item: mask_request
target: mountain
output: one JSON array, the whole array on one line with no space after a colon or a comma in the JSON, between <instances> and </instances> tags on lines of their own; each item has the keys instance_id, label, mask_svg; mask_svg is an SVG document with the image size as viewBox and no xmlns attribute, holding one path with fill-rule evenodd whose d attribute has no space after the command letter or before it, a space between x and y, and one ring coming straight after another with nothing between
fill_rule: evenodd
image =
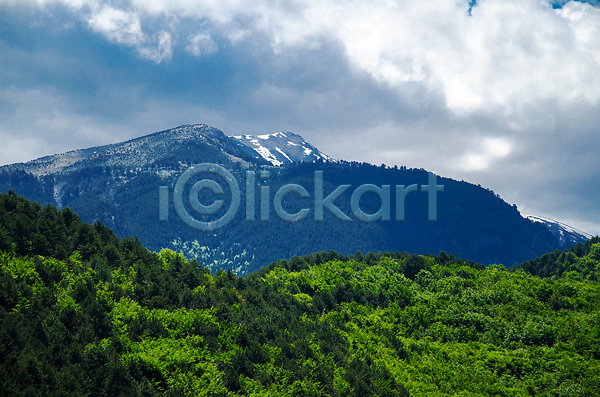
<instances>
[{"instance_id":1,"label":"mountain","mask_svg":"<svg viewBox=\"0 0 600 397\"><path fill-rule=\"evenodd\" d=\"M274 134L254 135L246 135L234 136L240 143L259 153L261 157L275 166L288 165L293 163L319 161L320 160L329 161L331 158L309 143L304 140L301 136L290 132L279 132Z\"/></svg>"},{"instance_id":2,"label":"mountain","mask_svg":"<svg viewBox=\"0 0 600 397\"><path fill-rule=\"evenodd\" d=\"M558 221L552 219L530 215L525 217L534 222L541 223L558 239L560 248L570 247L578 243L582 243L594 237L588 233L582 231Z\"/></svg>"},{"instance_id":3,"label":"mountain","mask_svg":"<svg viewBox=\"0 0 600 397\"><path fill-rule=\"evenodd\" d=\"M361 252L405 251L417 254L447 252L463 258L486 264L501 263L509 266L575 243L573 239L561 240L543 224L522 217L516 207L507 203L492 191L469 183L436 176L424 170L382 166L339 160L333 161L298 135L287 133L254 136L228 137L220 130L204 125L187 125L123 142L50 156L27 162L0 167L0 192L11 190L32 200L62 208L69 207L88 223L100 221L115 231L118 236L137 236L145 246L155 251L168 247L198 259L214 270L231 268L239 274L246 274L282 258L333 250L345 255Z\"/></svg>"}]
</instances>

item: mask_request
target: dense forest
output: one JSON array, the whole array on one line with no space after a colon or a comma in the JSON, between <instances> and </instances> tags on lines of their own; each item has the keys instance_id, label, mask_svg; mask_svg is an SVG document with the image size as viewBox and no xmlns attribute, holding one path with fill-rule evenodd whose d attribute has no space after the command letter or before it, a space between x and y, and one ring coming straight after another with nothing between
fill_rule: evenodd
<instances>
[{"instance_id":1,"label":"dense forest","mask_svg":"<svg viewBox=\"0 0 600 397\"><path fill-rule=\"evenodd\" d=\"M71 210L42 207L12 193L0 195L0 395L153 395L394 396L495 395L600 396L600 289L596 278L600 269L600 238L595 238L568 251L551 253L508 270L501 266L483 266L442 252L436 256L387 253L344 256L329 251L279 261L243 278L230 271L212 272L172 251L150 252L135 238L119 239L103 224L87 225Z\"/></svg>"}]
</instances>

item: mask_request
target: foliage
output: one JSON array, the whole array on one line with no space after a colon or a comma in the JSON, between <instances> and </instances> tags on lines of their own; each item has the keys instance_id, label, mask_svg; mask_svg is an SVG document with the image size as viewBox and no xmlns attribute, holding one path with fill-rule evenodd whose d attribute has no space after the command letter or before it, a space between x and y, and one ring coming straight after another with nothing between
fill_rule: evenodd
<instances>
[{"instance_id":1,"label":"foliage","mask_svg":"<svg viewBox=\"0 0 600 397\"><path fill-rule=\"evenodd\" d=\"M216 273L220 270L226 271L231 268L237 275L244 276L248 274L248 269L251 269L254 258L251 254L238 243L234 243L230 245L226 245L215 248L200 245L197 239L190 242L183 242L179 237L171 242L171 247L174 251L182 253L187 258L195 258L214 273Z\"/></svg>"},{"instance_id":2,"label":"foliage","mask_svg":"<svg viewBox=\"0 0 600 397\"><path fill-rule=\"evenodd\" d=\"M0 395L175 395L372 396L517 395L583 396L600 395L600 290L597 282L573 273L557 279L533 276L522 270L510 271L501 266L485 267L442 253L438 256L418 256L404 253L362 254L347 257L331 252L282 260L244 278L229 271L215 274L169 249L157 254L145 250L135 239L116 239L110 230L98 224L87 229L66 210L55 212L48 227L59 232L56 246L48 247L40 218L48 211L15 196L0 196L0 215L12 219L27 215L29 228L5 227L0 243L4 247L0 259ZM593 242L587 255L598 265Z\"/></svg>"},{"instance_id":3,"label":"foliage","mask_svg":"<svg viewBox=\"0 0 600 397\"><path fill-rule=\"evenodd\" d=\"M598 281L600 276L600 237L594 237L583 244L579 243L567 251L561 251L557 250L534 259L522 263L518 267L531 274L542 277L565 278L569 278Z\"/></svg>"}]
</instances>

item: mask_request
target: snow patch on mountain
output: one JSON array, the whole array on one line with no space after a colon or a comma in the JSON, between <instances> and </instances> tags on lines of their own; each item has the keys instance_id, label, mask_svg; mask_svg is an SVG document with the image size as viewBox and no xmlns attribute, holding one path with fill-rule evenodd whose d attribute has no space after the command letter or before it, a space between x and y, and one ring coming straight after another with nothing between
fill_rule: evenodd
<instances>
[{"instance_id":1,"label":"snow patch on mountain","mask_svg":"<svg viewBox=\"0 0 600 397\"><path fill-rule=\"evenodd\" d=\"M331 161L331 158L303 139L300 135L289 132L279 132L271 134L249 135L240 135L232 137L242 144L256 151L263 158L274 166L279 166L302 162L327 161Z\"/></svg>"},{"instance_id":2,"label":"snow patch on mountain","mask_svg":"<svg viewBox=\"0 0 600 397\"><path fill-rule=\"evenodd\" d=\"M559 241L560 247L562 247L580 242L580 244L592 238L590 234L558 221L548 218L530 215L525 217L534 222L543 224Z\"/></svg>"},{"instance_id":3,"label":"snow patch on mountain","mask_svg":"<svg viewBox=\"0 0 600 397\"><path fill-rule=\"evenodd\" d=\"M278 160L276 156L267 148L261 145L255 140L253 140L249 141L253 144L253 149L261 155L264 159L268 161L272 164L276 166L279 166L283 164L282 162Z\"/></svg>"},{"instance_id":4,"label":"snow patch on mountain","mask_svg":"<svg viewBox=\"0 0 600 397\"><path fill-rule=\"evenodd\" d=\"M280 153L287 159L291 162L293 162L293 160L282 150L278 147L275 149Z\"/></svg>"}]
</instances>

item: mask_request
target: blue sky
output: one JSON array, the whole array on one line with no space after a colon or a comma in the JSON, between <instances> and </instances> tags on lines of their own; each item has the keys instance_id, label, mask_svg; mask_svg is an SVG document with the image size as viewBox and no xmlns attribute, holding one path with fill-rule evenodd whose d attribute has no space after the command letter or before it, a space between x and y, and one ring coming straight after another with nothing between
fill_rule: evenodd
<instances>
[{"instance_id":1,"label":"blue sky","mask_svg":"<svg viewBox=\"0 0 600 397\"><path fill-rule=\"evenodd\" d=\"M287 0L181 0L0 0L0 164L25 161L51 153L115 142L188 123L207 123L230 135L292 131L298 133L334 158L427 168L442 175L465 180L491 188L523 212L557 219L595 234L600 234L600 7L599 2L550 2L527 0L447 1Z\"/></svg>"}]
</instances>

